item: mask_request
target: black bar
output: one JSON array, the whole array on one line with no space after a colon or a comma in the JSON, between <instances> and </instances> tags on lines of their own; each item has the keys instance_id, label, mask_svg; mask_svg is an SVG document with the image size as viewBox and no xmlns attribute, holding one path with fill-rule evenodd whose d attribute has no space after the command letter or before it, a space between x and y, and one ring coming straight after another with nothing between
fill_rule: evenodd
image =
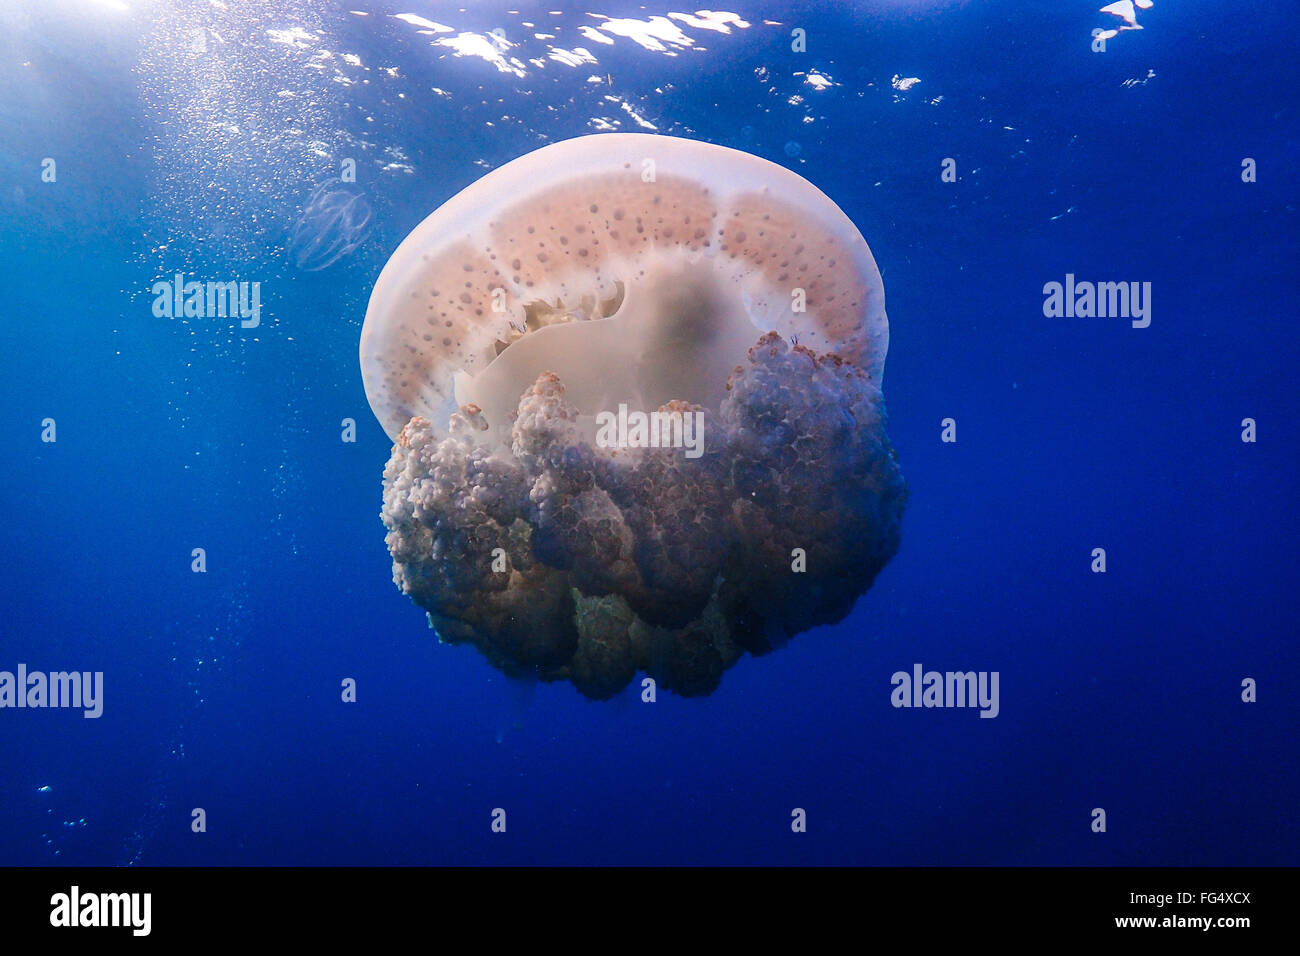
<instances>
[{"instance_id":1,"label":"black bar","mask_svg":"<svg viewBox=\"0 0 1300 956\"><path fill-rule=\"evenodd\" d=\"M7 941L34 936L50 941L74 936L79 941L154 939L172 943L244 942L287 932L298 942L372 942L412 935L428 940L519 935L539 946L565 939L680 938L692 921L736 940L786 929L823 938L841 930L857 940L895 934L927 944L942 939L976 941L1095 938L1182 941L1202 937L1230 943L1285 930L1296 876L1292 868L987 868L675 869L188 868L178 869L41 868L0 870L0 919ZM107 923L117 908L120 926L53 926L52 921L69 915L74 885L81 905L78 920L100 912L104 894L149 894L148 933L144 935L144 897L111 897L104 912ZM59 913L61 893L68 905Z\"/></svg>"}]
</instances>

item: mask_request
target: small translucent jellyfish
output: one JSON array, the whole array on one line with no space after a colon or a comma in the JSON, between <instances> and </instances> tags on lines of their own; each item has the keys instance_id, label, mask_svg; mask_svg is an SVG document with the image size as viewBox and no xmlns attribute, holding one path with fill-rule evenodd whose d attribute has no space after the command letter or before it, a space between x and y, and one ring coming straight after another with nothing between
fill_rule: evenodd
<instances>
[{"instance_id":1,"label":"small translucent jellyfish","mask_svg":"<svg viewBox=\"0 0 1300 956\"><path fill-rule=\"evenodd\" d=\"M288 249L289 256L296 268L305 271L319 271L327 268L354 251L364 239L372 214L370 205L353 186L333 180L317 185L292 232Z\"/></svg>"}]
</instances>

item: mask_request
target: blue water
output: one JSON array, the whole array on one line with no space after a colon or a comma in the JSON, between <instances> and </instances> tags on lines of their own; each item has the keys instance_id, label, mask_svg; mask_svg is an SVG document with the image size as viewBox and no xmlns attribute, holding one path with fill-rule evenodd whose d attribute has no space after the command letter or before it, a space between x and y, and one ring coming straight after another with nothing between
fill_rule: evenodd
<instances>
[{"instance_id":1,"label":"blue water","mask_svg":"<svg viewBox=\"0 0 1300 956\"><path fill-rule=\"evenodd\" d=\"M722 32L671 20L690 41L652 50L586 14L649 20L671 8L477 3L207 4L61 2L8 4L0 17L1 507L0 668L104 671L104 714L0 709L0 864L556 863L1293 864L1298 862L1297 480L1297 73L1293 6L1161 0L1093 53L1091 31L1124 24L1089 2L729 4L749 25ZM356 349L369 291L389 253L424 216L486 171L543 144L607 127L642 132L635 116L662 131L743 149L797 170L837 201L866 237L884 274L892 336L884 384L892 437L911 489L900 551L846 620L734 666L710 697L587 702L567 684L530 685L504 678L469 647L438 646L418 609L393 586L378 510L389 443L365 402ZM261 282L262 323L155 317L150 286L173 275ZM890 706L890 675L913 667L1000 673L1000 714ZM1043 316L1043 285L1069 275L1152 283L1152 322ZM369 221L310 203L351 157ZM434 42L473 33L490 50L498 27L508 45L498 63ZM567 66L549 53L580 47L594 60ZM443 33L391 15L408 12L453 29ZM490 832L493 808L507 810L507 833ZM207 573L191 572L192 548L206 549ZM940 442L942 419L956 420L957 443ZM358 441L340 441L342 419L356 419ZM356 679L358 702L340 701L343 679ZM1257 420L1258 441L1242 442L1242 419ZM807 833L791 832L793 809L807 811ZM791 52L792 29L806 30L807 52ZM1242 182L1243 158L1257 161L1258 182ZM192 809L206 810L207 832L191 832ZM1106 573L1089 570L1096 547L1106 549ZM1258 701L1241 701L1243 679L1257 681ZM45 418L56 420L57 442L40 441ZM960 179L940 181L947 156Z\"/></svg>"}]
</instances>

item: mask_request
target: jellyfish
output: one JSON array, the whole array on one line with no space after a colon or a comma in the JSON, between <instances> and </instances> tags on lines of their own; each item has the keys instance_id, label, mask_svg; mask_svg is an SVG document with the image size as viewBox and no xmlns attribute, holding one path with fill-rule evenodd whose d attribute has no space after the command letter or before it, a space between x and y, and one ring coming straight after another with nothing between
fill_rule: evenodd
<instances>
[{"instance_id":1,"label":"jellyfish","mask_svg":"<svg viewBox=\"0 0 1300 956\"><path fill-rule=\"evenodd\" d=\"M638 677L683 696L706 695L745 654L767 654L808 628L842 621L897 550L907 489L888 438L881 381L889 337L881 278L867 242L835 203L799 174L741 151L676 137L610 132L550 144L492 171L447 201L400 243L374 285L361 335L360 362L368 404L394 444L383 474L382 517L396 585L422 609L440 642L471 645L507 675L570 683L590 699L611 699Z\"/></svg>"},{"instance_id":2,"label":"jellyfish","mask_svg":"<svg viewBox=\"0 0 1300 956\"><path fill-rule=\"evenodd\" d=\"M353 252L363 241L372 213L370 205L360 194L339 181L329 180L316 187L292 232L288 250L295 267L304 271L321 271Z\"/></svg>"}]
</instances>

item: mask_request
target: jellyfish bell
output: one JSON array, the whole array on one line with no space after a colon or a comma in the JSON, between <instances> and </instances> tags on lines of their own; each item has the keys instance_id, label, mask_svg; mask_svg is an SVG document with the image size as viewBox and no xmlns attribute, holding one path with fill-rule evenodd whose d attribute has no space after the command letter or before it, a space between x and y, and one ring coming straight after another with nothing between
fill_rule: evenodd
<instances>
[{"instance_id":1,"label":"jellyfish bell","mask_svg":"<svg viewBox=\"0 0 1300 956\"><path fill-rule=\"evenodd\" d=\"M447 201L401 242L376 282L362 330L360 356L367 400L395 446L385 473L384 517L397 585L425 610L442 641L473 644L505 672L571 682L589 697L610 697L642 670L680 694L708 694L743 652L763 653L807 627L841 620L896 550L905 488L885 432L881 378L889 336L880 275L865 239L835 203L798 174L744 152L690 140L642 134L600 134L549 145L491 172ZM671 447L610 448L597 439L600 417L626 407L662 415L697 416L706 432L698 458Z\"/></svg>"},{"instance_id":2,"label":"jellyfish bell","mask_svg":"<svg viewBox=\"0 0 1300 956\"><path fill-rule=\"evenodd\" d=\"M579 410L608 408L639 394L646 404L681 398L715 408L724 393L726 376L761 333L773 330L818 351L833 351L880 378L888 342L883 287L871 250L851 220L815 186L787 169L738 150L685 139L645 134L596 134L548 145L492 171L457 194L415 228L385 265L372 294L361 339L361 365L369 404L391 439L417 413L440 425L459 405L477 404L494 434L507 433L521 392L545 369L558 374Z\"/></svg>"}]
</instances>

